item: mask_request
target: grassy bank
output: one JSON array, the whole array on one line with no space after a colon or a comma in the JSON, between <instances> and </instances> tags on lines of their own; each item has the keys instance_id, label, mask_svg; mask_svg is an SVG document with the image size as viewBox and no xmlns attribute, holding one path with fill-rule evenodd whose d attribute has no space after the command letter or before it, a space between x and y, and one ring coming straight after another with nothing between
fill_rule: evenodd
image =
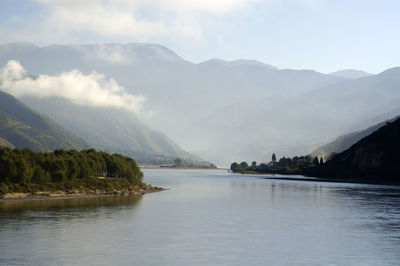
<instances>
[{"instance_id":1,"label":"grassy bank","mask_svg":"<svg viewBox=\"0 0 400 266\"><path fill-rule=\"evenodd\" d=\"M31 198L44 197L56 197L60 196L64 197L98 195L119 195L142 194L159 191L163 189L149 185L142 182L138 183L137 182L133 183L126 179L89 177L91 178L69 181L61 183L35 184L26 184L4 183L0 183L0 198L3 199Z\"/></svg>"}]
</instances>

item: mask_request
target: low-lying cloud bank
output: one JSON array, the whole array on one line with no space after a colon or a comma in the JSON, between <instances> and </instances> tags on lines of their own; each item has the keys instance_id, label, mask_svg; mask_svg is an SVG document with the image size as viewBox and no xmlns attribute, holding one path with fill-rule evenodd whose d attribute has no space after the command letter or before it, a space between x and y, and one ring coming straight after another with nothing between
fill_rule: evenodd
<instances>
[{"instance_id":1,"label":"low-lying cloud bank","mask_svg":"<svg viewBox=\"0 0 400 266\"><path fill-rule=\"evenodd\" d=\"M37 77L29 77L23 66L18 61L10 60L4 67L0 69L0 89L17 97L26 96L31 96L43 98L58 97L67 99L76 104L94 107L105 107L120 108L135 112L139 112L145 99L142 95L137 96L124 91L126 90L113 79L108 79L102 74L94 72L86 75L76 69L69 72L64 72L56 76L44 75L40 75Z\"/></svg>"}]
</instances>

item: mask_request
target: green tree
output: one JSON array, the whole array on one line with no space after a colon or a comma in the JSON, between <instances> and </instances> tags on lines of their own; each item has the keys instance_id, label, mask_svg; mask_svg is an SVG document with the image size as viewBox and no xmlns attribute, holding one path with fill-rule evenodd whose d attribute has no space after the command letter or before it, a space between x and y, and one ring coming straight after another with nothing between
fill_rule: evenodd
<instances>
[{"instance_id":1,"label":"green tree","mask_svg":"<svg viewBox=\"0 0 400 266\"><path fill-rule=\"evenodd\" d=\"M57 150L53 152L37 153L27 149L10 149L0 147L0 184L2 188L1 193L8 191L8 183L20 184L25 186L18 186L19 188L26 187L33 187L24 185L39 184L47 186L50 189L66 186L71 187L76 186L80 188L89 184L96 186L96 184L102 187L114 184L127 184L127 182L119 183L121 181L92 181L98 179L91 179L89 183L83 182L77 179L88 179L94 176L106 176L128 180L128 184L142 184L143 173L137 165L135 160L126 156L115 154L110 154L93 150L88 150L79 152L72 150L68 151L62 150ZM57 183L56 185L51 183Z\"/></svg>"},{"instance_id":2,"label":"green tree","mask_svg":"<svg viewBox=\"0 0 400 266\"><path fill-rule=\"evenodd\" d=\"M231 164L230 170L234 172L237 172L239 169L239 164L236 162L235 162Z\"/></svg>"},{"instance_id":3,"label":"green tree","mask_svg":"<svg viewBox=\"0 0 400 266\"><path fill-rule=\"evenodd\" d=\"M272 162L275 166L276 163L276 159L277 161L276 156L274 152L272 155Z\"/></svg>"},{"instance_id":4,"label":"green tree","mask_svg":"<svg viewBox=\"0 0 400 266\"><path fill-rule=\"evenodd\" d=\"M25 184L29 183L31 181L33 174L33 170L29 164L26 160L21 158L21 159L18 160L16 164L17 168L17 178L16 183Z\"/></svg>"},{"instance_id":5,"label":"green tree","mask_svg":"<svg viewBox=\"0 0 400 266\"><path fill-rule=\"evenodd\" d=\"M80 173L80 169L79 165L75 159L73 157L69 156L65 159L67 171L66 175L69 180L72 180L78 178Z\"/></svg>"},{"instance_id":6,"label":"green tree","mask_svg":"<svg viewBox=\"0 0 400 266\"><path fill-rule=\"evenodd\" d=\"M175 159L174 162L175 166L179 167L180 166L182 165L182 160L179 158Z\"/></svg>"},{"instance_id":7,"label":"green tree","mask_svg":"<svg viewBox=\"0 0 400 266\"><path fill-rule=\"evenodd\" d=\"M33 183L40 184L44 184L50 181L51 179L51 178L48 173L45 172L42 167L38 166L34 167L33 176L31 180Z\"/></svg>"},{"instance_id":8,"label":"green tree","mask_svg":"<svg viewBox=\"0 0 400 266\"><path fill-rule=\"evenodd\" d=\"M15 180L17 175L17 167L12 157L6 156L2 156L0 159L1 160L0 165L0 182L6 182Z\"/></svg>"},{"instance_id":9,"label":"green tree","mask_svg":"<svg viewBox=\"0 0 400 266\"><path fill-rule=\"evenodd\" d=\"M247 162L241 162L239 166L240 171L243 172L248 170L249 166Z\"/></svg>"}]
</instances>

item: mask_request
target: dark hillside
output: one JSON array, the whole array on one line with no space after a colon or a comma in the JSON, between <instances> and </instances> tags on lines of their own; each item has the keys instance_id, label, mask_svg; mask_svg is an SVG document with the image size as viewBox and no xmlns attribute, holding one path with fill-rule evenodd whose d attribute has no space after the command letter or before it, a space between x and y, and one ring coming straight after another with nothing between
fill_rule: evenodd
<instances>
[{"instance_id":1,"label":"dark hillside","mask_svg":"<svg viewBox=\"0 0 400 266\"><path fill-rule=\"evenodd\" d=\"M370 135L364 138L343 152L336 155L333 159L318 167L312 170L312 175L321 177L332 178L343 178L362 179L362 181L368 181L382 183L400 183L400 119L388 123Z\"/></svg>"}]
</instances>

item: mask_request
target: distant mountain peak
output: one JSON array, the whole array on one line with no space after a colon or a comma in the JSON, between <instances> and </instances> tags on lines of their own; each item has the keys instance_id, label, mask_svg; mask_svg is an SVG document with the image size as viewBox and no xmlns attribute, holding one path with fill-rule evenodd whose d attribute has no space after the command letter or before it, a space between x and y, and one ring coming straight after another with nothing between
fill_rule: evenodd
<instances>
[{"instance_id":1,"label":"distant mountain peak","mask_svg":"<svg viewBox=\"0 0 400 266\"><path fill-rule=\"evenodd\" d=\"M139 58L150 57L171 61L183 61L183 59L179 56L172 50L164 46L158 44L154 44L142 43L136 42L138 43L128 43L124 44L118 43L106 43L84 44L74 44L68 46L77 49L81 49L87 52L90 52L99 57L105 59L120 59L115 61L117 62L127 60L125 61L129 61L129 57L134 60Z\"/></svg>"},{"instance_id":2,"label":"distant mountain peak","mask_svg":"<svg viewBox=\"0 0 400 266\"><path fill-rule=\"evenodd\" d=\"M199 63L199 65L219 64L221 65L233 67L242 66L246 65L249 66L256 66L265 67L272 70L279 70L275 66L269 65L259 61L255 60L240 59L231 61L227 61L222 59L214 58L216 59L212 59Z\"/></svg>"},{"instance_id":3,"label":"distant mountain peak","mask_svg":"<svg viewBox=\"0 0 400 266\"><path fill-rule=\"evenodd\" d=\"M390 68L378 74L379 76L390 75L398 75L400 72L400 67L392 67L394 68Z\"/></svg>"},{"instance_id":4,"label":"distant mountain peak","mask_svg":"<svg viewBox=\"0 0 400 266\"><path fill-rule=\"evenodd\" d=\"M331 75L345 78L350 79L355 79L359 78L374 75L372 74L361 70L347 69L343 69L345 70L341 70L334 72L328 74Z\"/></svg>"},{"instance_id":5,"label":"distant mountain peak","mask_svg":"<svg viewBox=\"0 0 400 266\"><path fill-rule=\"evenodd\" d=\"M48 52L53 53L53 55L61 56L70 52L70 56L76 54L90 60L99 61L114 64L138 62L138 60L158 60L170 62L182 62L186 61L183 59L172 50L162 45L157 44L141 43L137 42L138 43L99 43L77 44L54 44L46 46L39 46L29 43L16 43L0 44L0 51L4 54L9 53L13 53L17 55L17 57L25 57L21 54L28 53L35 54ZM68 57L64 59L68 61Z\"/></svg>"}]
</instances>

